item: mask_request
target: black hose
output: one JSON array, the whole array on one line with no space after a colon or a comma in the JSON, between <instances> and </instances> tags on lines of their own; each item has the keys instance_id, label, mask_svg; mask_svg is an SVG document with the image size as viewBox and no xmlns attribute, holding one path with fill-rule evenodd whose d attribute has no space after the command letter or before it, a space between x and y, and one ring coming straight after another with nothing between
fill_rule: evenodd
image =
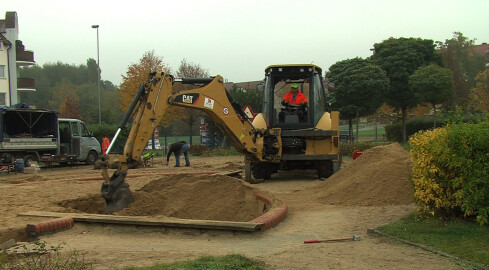
<instances>
[{"instance_id":1,"label":"black hose","mask_svg":"<svg viewBox=\"0 0 489 270\"><path fill-rule=\"evenodd\" d=\"M143 95L144 91L144 83L141 83L138 91L131 104L125 114L119 126L120 129L123 129L127 123L133 112L133 111L137 104L140 97Z\"/></svg>"}]
</instances>

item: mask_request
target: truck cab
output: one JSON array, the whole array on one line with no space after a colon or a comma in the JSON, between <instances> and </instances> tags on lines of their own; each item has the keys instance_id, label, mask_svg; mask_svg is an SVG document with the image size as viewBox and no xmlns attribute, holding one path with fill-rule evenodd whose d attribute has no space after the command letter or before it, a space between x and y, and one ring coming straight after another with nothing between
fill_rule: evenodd
<instances>
[{"instance_id":1,"label":"truck cab","mask_svg":"<svg viewBox=\"0 0 489 270\"><path fill-rule=\"evenodd\" d=\"M78 119L58 118L59 134L59 150L58 155L63 156L76 156L79 161L83 161L88 164L94 164L101 152L101 146L97 139L93 137L93 133L87 129L85 123Z\"/></svg>"},{"instance_id":2,"label":"truck cab","mask_svg":"<svg viewBox=\"0 0 489 270\"><path fill-rule=\"evenodd\" d=\"M321 75L321 70L318 66L312 65L273 65L266 68L265 73L265 87L263 105L263 114L268 128L280 128L283 130L291 130L317 127L319 120L323 117L323 113L327 111L326 93ZM307 103L302 106L290 104L286 105L282 104L282 99L290 89L292 84L296 85L301 93L306 97Z\"/></svg>"},{"instance_id":3,"label":"truck cab","mask_svg":"<svg viewBox=\"0 0 489 270\"><path fill-rule=\"evenodd\" d=\"M317 169L319 179L325 179L340 169L341 159L339 152L339 112L329 111L326 99L327 92L321 75L322 71L320 67L310 64L294 64L290 65L272 65L265 69L264 91L261 114L257 115L253 121L253 127L267 129L280 129L281 156L280 163L273 162L269 163L257 162L251 162L251 170L256 182L260 179L269 179L272 174L279 170L310 169ZM297 88L305 97L307 101L303 104L283 103L284 96L293 88ZM265 141L263 146L266 148L278 143L274 141L269 142Z\"/></svg>"}]
</instances>

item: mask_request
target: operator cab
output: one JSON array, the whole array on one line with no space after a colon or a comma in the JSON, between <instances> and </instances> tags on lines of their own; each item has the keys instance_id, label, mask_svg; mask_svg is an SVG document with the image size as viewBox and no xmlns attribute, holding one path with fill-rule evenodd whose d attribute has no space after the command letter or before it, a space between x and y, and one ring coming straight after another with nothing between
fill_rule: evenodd
<instances>
[{"instance_id":1,"label":"operator cab","mask_svg":"<svg viewBox=\"0 0 489 270\"><path fill-rule=\"evenodd\" d=\"M315 127L317 123L327 109L326 94L321 74L321 68L317 66L305 64L303 65L275 65L267 67L265 71L265 86L263 98L263 110L262 112L268 127L285 129L303 129ZM305 97L307 101L305 105L287 104L282 103L283 97L290 91L293 84L298 87L298 89Z\"/></svg>"}]
</instances>

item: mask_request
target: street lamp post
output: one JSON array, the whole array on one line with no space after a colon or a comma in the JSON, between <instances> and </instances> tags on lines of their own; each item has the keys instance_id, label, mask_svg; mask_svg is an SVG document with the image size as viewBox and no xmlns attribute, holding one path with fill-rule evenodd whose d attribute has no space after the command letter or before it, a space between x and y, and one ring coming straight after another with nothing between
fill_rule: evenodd
<instances>
[{"instance_id":1,"label":"street lamp post","mask_svg":"<svg viewBox=\"0 0 489 270\"><path fill-rule=\"evenodd\" d=\"M98 28L99 30L99 25L92 25L92 28L97 29L97 64L98 82L97 80L98 88L98 108L99 124L101 124L101 109L100 90L100 73L99 54L99 33Z\"/></svg>"}]
</instances>

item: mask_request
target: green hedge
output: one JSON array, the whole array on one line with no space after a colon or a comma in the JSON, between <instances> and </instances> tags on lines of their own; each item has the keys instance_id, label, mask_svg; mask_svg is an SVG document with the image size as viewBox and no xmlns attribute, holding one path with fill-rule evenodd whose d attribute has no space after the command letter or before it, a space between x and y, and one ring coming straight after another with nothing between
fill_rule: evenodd
<instances>
[{"instance_id":1,"label":"green hedge","mask_svg":"<svg viewBox=\"0 0 489 270\"><path fill-rule=\"evenodd\" d=\"M452 217L456 216L469 217L475 217L478 223L482 225L489 223L489 150L489 120L475 124L469 123L451 123L445 128L422 132L415 135L409 140L411 147L411 154L414 163L412 180L415 191L415 198L422 211L436 215Z\"/></svg>"},{"instance_id":2,"label":"green hedge","mask_svg":"<svg viewBox=\"0 0 489 270\"><path fill-rule=\"evenodd\" d=\"M415 118L417 119L408 120L406 124L406 133L408 138L414 134L422 130L426 130L433 129L434 125L434 120L425 118ZM386 138L389 141L393 141L402 142L402 122L397 122L392 124L384 126L385 130ZM437 127L441 127L445 125L447 121L437 120Z\"/></svg>"},{"instance_id":3,"label":"green hedge","mask_svg":"<svg viewBox=\"0 0 489 270\"><path fill-rule=\"evenodd\" d=\"M466 115L462 116L460 110L452 114L444 116L436 120L436 128L443 127L449 122L478 123L486 119L486 115ZM414 134L420 131L434 129L434 120L429 118L419 117L407 121L406 126L406 133L408 138ZM387 141L393 141L402 142L402 124L400 121L395 123L385 126L385 133Z\"/></svg>"}]
</instances>

